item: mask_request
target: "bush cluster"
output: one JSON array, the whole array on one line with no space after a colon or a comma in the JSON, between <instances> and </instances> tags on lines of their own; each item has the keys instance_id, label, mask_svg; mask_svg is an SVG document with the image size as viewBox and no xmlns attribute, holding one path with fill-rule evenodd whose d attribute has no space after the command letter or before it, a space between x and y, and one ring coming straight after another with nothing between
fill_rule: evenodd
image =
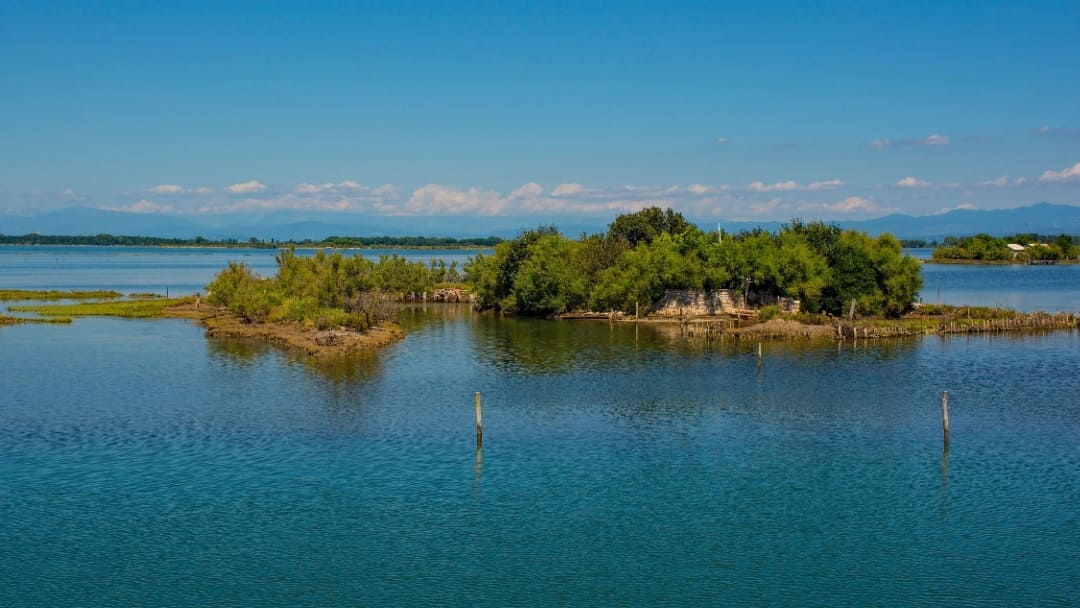
<instances>
[{"instance_id":1,"label":"bush cluster","mask_svg":"<svg viewBox=\"0 0 1080 608\"><path fill-rule=\"evenodd\" d=\"M462 278L455 262L447 266L443 260L434 260L427 264L397 256L381 256L377 262L358 255L347 257L338 252L328 254L320 249L311 257L298 257L293 248L281 250L276 257L278 268L276 277L262 278L243 263L231 262L207 287L207 301L223 307L250 322L299 322L314 328L325 329L342 327L363 331L389 318L389 311L384 304L386 294L405 294L431 291L436 285L460 282Z\"/></svg>"},{"instance_id":2,"label":"bush cluster","mask_svg":"<svg viewBox=\"0 0 1080 608\"><path fill-rule=\"evenodd\" d=\"M649 310L669 289L733 289L736 293L770 297L785 296L800 299L804 311L843 314L854 299L860 313L898 316L911 309L922 283L918 261L902 254L900 242L889 234L876 238L820 222L806 223L796 219L775 234L760 229L733 235L705 233L674 212L653 208L617 217L606 233L569 239L550 226L524 232L515 239L497 245L492 256L476 255L465 266L466 280L482 306L513 313L547 315L583 310L632 312Z\"/></svg>"}]
</instances>

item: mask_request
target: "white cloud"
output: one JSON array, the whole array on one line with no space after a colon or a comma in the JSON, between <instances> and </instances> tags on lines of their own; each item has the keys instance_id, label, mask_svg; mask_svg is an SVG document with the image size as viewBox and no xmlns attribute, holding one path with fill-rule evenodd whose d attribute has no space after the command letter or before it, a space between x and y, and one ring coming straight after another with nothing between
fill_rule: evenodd
<instances>
[{"instance_id":1,"label":"white cloud","mask_svg":"<svg viewBox=\"0 0 1080 608\"><path fill-rule=\"evenodd\" d=\"M798 185L795 181L789 180L768 185L760 181L753 182L747 185L746 189L753 192L792 191L798 189Z\"/></svg>"},{"instance_id":2,"label":"white cloud","mask_svg":"<svg viewBox=\"0 0 1080 608\"><path fill-rule=\"evenodd\" d=\"M199 206L189 209L193 213L221 214L255 210L303 210L357 213L384 213L395 209L391 203L401 198L396 186L388 184L372 188L349 180L337 183L314 184L305 182L296 185L287 191L275 193L263 192L258 188L266 188L260 183L237 184L241 188L226 188L227 193L238 194L244 189L251 190L248 196L238 200L238 197L199 197Z\"/></svg>"},{"instance_id":3,"label":"white cloud","mask_svg":"<svg viewBox=\"0 0 1080 608\"><path fill-rule=\"evenodd\" d=\"M206 187L199 187L195 188L193 192L200 195L208 195L214 193L213 189Z\"/></svg>"},{"instance_id":4,"label":"white cloud","mask_svg":"<svg viewBox=\"0 0 1080 608\"><path fill-rule=\"evenodd\" d=\"M806 189L812 191L831 189L840 188L846 185L844 181L835 179L828 180L812 182L807 185Z\"/></svg>"},{"instance_id":5,"label":"white cloud","mask_svg":"<svg viewBox=\"0 0 1080 608\"><path fill-rule=\"evenodd\" d=\"M303 182L294 187L294 192L301 194L312 194L317 193L323 190L323 187L314 184Z\"/></svg>"},{"instance_id":6,"label":"white cloud","mask_svg":"<svg viewBox=\"0 0 1080 608\"><path fill-rule=\"evenodd\" d=\"M973 185L984 188L1008 188L1021 186L1030 182L1029 178L1021 177L1011 180L1006 176L1003 175L995 179L978 182Z\"/></svg>"},{"instance_id":7,"label":"white cloud","mask_svg":"<svg viewBox=\"0 0 1080 608\"><path fill-rule=\"evenodd\" d=\"M550 196L556 197L577 194L584 190L584 185L577 183L563 183L555 187Z\"/></svg>"},{"instance_id":8,"label":"white cloud","mask_svg":"<svg viewBox=\"0 0 1080 608\"><path fill-rule=\"evenodd\" d=\"M149 189L148 192L156 194L180 194L185 192L185 190L182 186L171 184L162 184Z\"/></svg>"},{"instance_id":9,"label":"white cloud","mask_svg":"<svg viewBox=\"0 0 1080 608\"><path fill-rule=\"evenodd\" d=\"M725 137L717 137L714 141L716 145L720 145L722 146L731 143L729 139Z\"/></svg>"},{"instance_id":10,"label":"white cloud","mask_svg":"<svg viewBox=\"0 0 1080 608\"><path fill-rule=\"evenodd\" d=\"M525 199L534 199L540 197L543 193L543 187L534 182L529 182L511 192L508 198L512 200Z\"/></svg>"},{"instance_id":11,"label":"white cloud","mask_svg":"<svg viewBox=\"0 0 1080 608\"><path fill-rule=\"evenodd\" d=\"M146 199L141 199L127 206L105 206L101 209L130 213L155 214L161 214L172 213L175 208L171 205L162 205Z\"/></svg>"},{"instance_id":12,"label":"white cloud","mask_svg":"<svg viewBox=\"0 0 1080 608\"><path fill-rule=\"evenodd\" d=\"M247 194L265 191L267 186L255 180L245 182L237 183L229 186L225 189L229 192L235 194Z\"/></svg>"},{"instance_id":13,"label":"white cloud","mask_svg":"<svg viewBox=\"0 0 1080 608\"><path fill-rule=\"evenodd\" d=\"M929 182L921 180L911 176L908 176L896 182L896 186L906 188L928 188L933 186L933 184Z\"/></svg>"},{"instance_id":14,"label":"white cloud","mask_svg":"<svg viewBox=\"0 0 1080 608\"><path fill-rule=\"evenodd\" d=\"M824 205L827 209L843 213L868 212L873 212L878 210L878 206L873 200L857 196L852 196L831 205Z\"/></svg>"},{"instance_id":15,"label":"white cloud","mask_svg":"<svg viewBox=\"0 0 1080 608\"><path fill-rule=\"evenodd\" d=\"M898 146L927 146L931 147L940 146L947 146L953 143L953 139L946 135L938 133L934 133L922 139L908 139L894 140L886 138L872 140L868 145L871 148L877 150ZM989 139L983 136L974 135L961 137L957 140L962 142L973 143L985 141Z\"/></svg>"},{"instance_id":16,"label":"white cloud","mask_svg":"<svg viewBox=\"0 0 1080 608\"><path fill-rule=\"evenodd\" d=\"M300 194L312 194L327 191L355 190L365 188L360 184L351 180L345 180L338 183L329 182L319 185L306 182L302 182L294 187L294 192Z\"/></svg>"},{"instance_id":17,"label":"white cloud","mask_svg":"<svg viewBox=\"0 0 1080 608\"><path fill-rule=\"evenodd\" d=\"M753 192L779 192L802 191L815 191L839 188L845 186L845 181L833 179L831 180L815 181L808 184L799 184L798 182L791 180L770 184L766 184L760 181L756 181L751 183L746 186L747 190Z\"/></svg>"},{"instance_id":18,"label":"white cloud","mask_svg":"<svg viewBox=\"0 0 1080 608\"><path fill-rule=\"evenodd\" d=\"M671 208L697 219L714 218L760 220L780 220L813 212L828 217L881 212L884 208L871 198L835 194L850 187L842 179L807 181L785 180L769 183L758 181L738 186L703 184L592 186L575 182L565 182L552 186L529 182L508 190L433 184L402 192L395 185L367 186L351 180L323 183L303 182L281 189L270 189L255 180L213 190L182 187L182 193L164 187L159 196L168 198L169 205L158 204L135 193L117 203L116 209L139 213L222 214L262 211L292 210L399 216L427 216L450 215L495 216L502 215L548 217L582 215L610 217L654 206ZM947 184L931 184L934 189L952 187ZM908 181L918 184L927 184L912 177Z\"/></svg>"},{"instance_id":19,"label":"white cloud","mask_svg":"<svg viewBox=\"0 0 1080 608\"><path fill-rule=\"evenodd\" d=\"M414 191L404 205L387 209L390 213L392 208L400 215L456 215L463 214L498 215L508 208L508 199L500 196L496 191L474 188L464 190L436 184L428 184Z\"/></svg>"},{"instance_id":20,"label":"white cloud","mask_svg":"<svg viewBox=\"0 0 1080 608\"><path fill-rule=\"evenodd\" d=\"M959 210L974 210L978 207L974 204L969 202L965 202L959 204L952 207L944 207L939 209L932 214L939 215L947 213L952 211Z\"/></svg>"},{"instance_id":21,"label":"white cloud","mask_svg":"<svg viewBox=\"0 0 1080 608\"><path fill-rule=\"evenodd\" d=\"M894 183L896 187L903 188L932 189L958 189L970 186L971 185L960 182L931 182L918 179L912 176L908 176Z\"/></svg>"},{"instance_id":22,"label":"white cloud","mask_svg":"<svg viewBox=\"0 0 1080 608\"><path fill-rule=\"evenodd\" d=\"M1080 181L1080 161L1074 165L1058 171L1047 170L1037 179L1041 182L1065 182Z\"/></svg>"},{"instance_id":23,"label":"white cloud","mask_svg":"<svg viewBox=\"0 0 1080 608\"><path fill-rule=\"evenodd\" d=\"M383 185L372 188L366 194L376 200L396 199L401 197L401 193L398 187L391 184L383 184Z\"/></svg>"}]
</instances>

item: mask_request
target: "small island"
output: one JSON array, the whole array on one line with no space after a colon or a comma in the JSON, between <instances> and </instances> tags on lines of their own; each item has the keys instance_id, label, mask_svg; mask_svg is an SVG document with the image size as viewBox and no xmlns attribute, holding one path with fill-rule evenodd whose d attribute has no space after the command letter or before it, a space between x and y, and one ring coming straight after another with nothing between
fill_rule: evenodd
<instances>
[{"instance_id":1,"label":"small island","mask_svg":"<svg viewBox=\"0 0 1080 608\"><path fill-rule=\"evenodd\" d=\"M930 261L936 263L975 264L1036 264L1080 263L1080 241L1075 237L1065 234L1055 236L1032 234L1028 233L996 238L985 233L967 237L946 237L941 245L935 248Z\"/></svg>"}]
</instances>

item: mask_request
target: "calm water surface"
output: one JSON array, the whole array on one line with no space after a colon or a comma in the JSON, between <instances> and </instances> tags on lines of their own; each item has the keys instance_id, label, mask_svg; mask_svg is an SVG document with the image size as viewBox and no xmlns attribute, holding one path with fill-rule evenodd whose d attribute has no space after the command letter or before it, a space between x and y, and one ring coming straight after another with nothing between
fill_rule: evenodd
<instances>
[{"instance_id":1,"label":"calm water surface","mask_svg":"<svg viewBox=\"0 0 1080 608\"><path fill-rule=\"evenodd\" d=\"M767 343L759 365L755 345L703 344L657 328L490 318L457 307L404 310L408 338L376 355L321 366L258 343L206 339L199 328L180 320L79 319L73 325L0 328L0 606L762 605L1069 606L1080 603L1080 338L1076 332L1018 337L952 337L820 346ZM950 390L952 449L941 450L940 390ZM472 392L484 397L485 442L481 454L475 446Z\"/></svg>"},{"instance_id":2,"label":"calm water surface","mask_svg":"<svg viewBox=\"0 0 1080 608\"><path fill-rule=\"evenodd\" d=\"M271 276L277 272L275 257L279 250L236 248L182 248L95 246L22 246L0 245L0 288L39 289L109 289L124 292L149 292L173 295L188 295L205 290L205 286L231 261L243 262L263 276ZM376 260L381 255L396 255L425 262L436 258L445 260L447 264L457 261L459 269L477 250L406 249L402 250L358 249L340 251L345 255L359 254ZM297 249L297 256L314 256L315 249Z\"/></svg>"}]
</instances>

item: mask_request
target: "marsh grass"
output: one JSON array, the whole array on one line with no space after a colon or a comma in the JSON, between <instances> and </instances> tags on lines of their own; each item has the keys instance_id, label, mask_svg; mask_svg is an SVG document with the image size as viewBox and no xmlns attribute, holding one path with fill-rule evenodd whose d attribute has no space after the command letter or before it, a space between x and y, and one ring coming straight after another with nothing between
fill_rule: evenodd
<instances>
[{"instance_id":1,"label":"marsh grass","mask_svg":"<svg viewBox=\"0 0 1080 608\"><path fill-rule=\"evenodd\" d=\"M101 290L95 291L89 291L71 290L67 291L51 290L0 290L0 301L40 301L63 300L87 300L92 299L96 300L121 298L123 294L118 292Z\"/></svg>"},{"instance_id":2,"label":"marsh grass","mask_svg":"<svg viewBox=\"0 0 1080 608\"><path fill-rule=\"evenodd\" d=\"M0 315L0 326L4 326L20 324L68 324L72 323L72 317L15 317L4 315Z\"/></svg>"},{"instance_id":3,"label":"marsh grass","mask_svg":"<svg viewBox=\"0 0 1080 608\"><path fill-rule=\"evenodd\" d=\"M109 316L128 318L149 318L162 316L165 308L194 301L191 297L165 299L116 301L102 302L89 302L70 304L33 305L11 306L7 309L13 312L32 313L47 317Z\"/></svg>"}]
</instances>

